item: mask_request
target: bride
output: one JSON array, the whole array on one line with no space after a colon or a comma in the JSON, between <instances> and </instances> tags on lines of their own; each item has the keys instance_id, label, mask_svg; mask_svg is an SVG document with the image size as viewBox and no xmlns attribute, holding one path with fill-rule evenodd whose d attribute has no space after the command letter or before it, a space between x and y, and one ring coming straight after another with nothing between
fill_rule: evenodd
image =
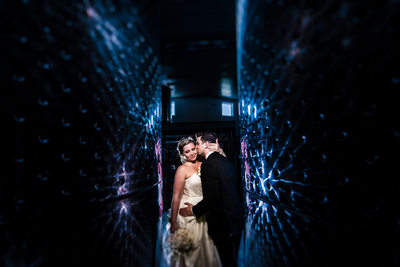
<instances>
[{"instance_id":1,"label":"bride","mask_svg":"<svg viewBox=\"0 0 400 267\"><path fill-rule=\"evenodd\" d=\"M189 217L183 217L178 214L179 209L185 207L185 203L189 202L195 205L203 199L201 180L200 176L201 174L200 167L202 163L197 158L197 152L194 139L191 137L183 137L178 143L178 151L183 164L179 166L176 172L175 177L173 195L171 207L171 218L170 233L173 234L179 229L186 229L193 235L195 248L191 253L178 256L172 256L171 261L171 266L222 266L217 249L213 241L208 234L207 222L204 216L197 218L193 216ZM220 150L223 153L216 143L213 148Z\"/></svg>"}]
</instances>

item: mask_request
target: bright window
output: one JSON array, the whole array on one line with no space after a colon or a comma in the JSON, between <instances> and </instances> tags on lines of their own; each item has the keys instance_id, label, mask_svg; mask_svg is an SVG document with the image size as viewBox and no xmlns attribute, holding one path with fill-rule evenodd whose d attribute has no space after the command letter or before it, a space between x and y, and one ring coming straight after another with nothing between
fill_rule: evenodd
<instances>
[{"instance_id":1,"label":"bright window","mask_svg":"<svg viewBox=\"0 0 400 267\"><path fill-rule=\"evenodd\" d=\"M175 116L175 101L171 101L171 110L170 114L171 112L171 117L174 116Z\"/></svg>"},{"instance_id":2,"label":"bright window","mask_svg":"<svg viewBox=\"0 0 400 267\"><path fill-rule=\"evenodd\" d=\"M226 102L222 102L222 116L227 116L232 117L233 115L233 103Z\"/></svg>"}]
</instances>

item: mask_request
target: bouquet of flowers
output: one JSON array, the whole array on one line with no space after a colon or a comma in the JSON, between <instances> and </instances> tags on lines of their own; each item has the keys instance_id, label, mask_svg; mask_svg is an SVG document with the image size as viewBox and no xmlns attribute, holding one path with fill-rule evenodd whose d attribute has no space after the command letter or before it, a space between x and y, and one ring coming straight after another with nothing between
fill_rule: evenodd
<instances>
[{"instance_id":1,"label":"bouquet of flowers","mask_svg":"<svg viewBox=\"0 0 400 267\"><path fill-rule=\"evenodd\" d=\"M169 246L174 256L185 255L187 255L191 253L196 247L194 243L194 238L192 233L186 229L178 229L175 233L171 234L169 241Z\"/></svg>"}]
</instances>

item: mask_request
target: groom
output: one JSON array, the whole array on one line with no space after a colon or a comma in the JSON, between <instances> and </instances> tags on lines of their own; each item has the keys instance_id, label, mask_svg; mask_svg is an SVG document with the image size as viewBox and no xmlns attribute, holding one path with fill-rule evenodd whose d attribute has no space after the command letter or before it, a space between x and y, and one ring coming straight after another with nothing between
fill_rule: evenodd
<instances>
[{"instance_id":1,"label":"groom","mask_svg":"<svg viewBox=\"0 0 400 267\"><path fill-rule=\"evenodd\" d=\"M188 206L179 210L180 216L194 216L199 217L205 214L208 225L208 231L214 242L218 250L223 266L237 266L237 257L240 240L244 222L244 213L240 199L237 183L239 182L233 165L228 159L217 152L210 151L209 143L217 143L217 136L213 133L205 133L201 135L196 134L196 147L199 155L205 156L205 160L202 164L201 169L201 177L203 193L203 200L194 206L190 203L184 203Z\"/></svg>"}]
</instances>

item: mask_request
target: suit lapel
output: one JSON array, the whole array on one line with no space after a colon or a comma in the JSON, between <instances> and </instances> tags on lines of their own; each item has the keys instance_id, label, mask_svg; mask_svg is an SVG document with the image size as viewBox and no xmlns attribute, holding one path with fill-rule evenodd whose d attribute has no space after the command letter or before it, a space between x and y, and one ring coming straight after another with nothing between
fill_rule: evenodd
<instances>
[{"instance_id":1,"label":"suit lapel","mask_svg":"<svg viewBox=\"0 0 400 267\"><path fill-rule=\"evenodd\" d=\"M205 159L201 167L202 169L203 167L203 166L207 165L207 164L211 159L212 161L213 156L214 158L215 156L214 154L218 152L214 152L210 154L207 158L208 159ZM200 178L203 179L203 175L202 174Z\"/></svg>"}]
</instances>

